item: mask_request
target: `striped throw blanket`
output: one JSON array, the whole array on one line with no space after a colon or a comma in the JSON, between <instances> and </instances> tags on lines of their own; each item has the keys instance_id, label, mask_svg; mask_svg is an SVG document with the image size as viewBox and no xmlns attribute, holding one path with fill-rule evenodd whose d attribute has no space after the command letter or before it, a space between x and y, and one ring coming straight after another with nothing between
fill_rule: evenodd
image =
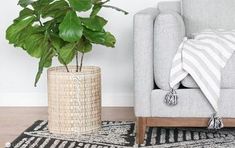
<instances>
[{"instance_id":1,"label":"striped throw blanket","mask_svg":"<svg viewBox=\"0 0 235 148\"><path fill-rule=\"evenodd\" d=\"M208 128L218 129L223 127L222 120L216 115L218 111L218 101L220 97L221 72L222 68L223 69L235 50L235 31L230 31L218 30L216 31L212 30L208 30L194 36L194 39L184 39L177 52L173 60L172 67L170 75L170 87L173 89L166 96L165 100L168 105L177 105L177 93L173 88L182 80L189 74L191 75L202 91L210 103L213 108L215 112L212 117L209 123Z\"/></svg>"}]
</instances>

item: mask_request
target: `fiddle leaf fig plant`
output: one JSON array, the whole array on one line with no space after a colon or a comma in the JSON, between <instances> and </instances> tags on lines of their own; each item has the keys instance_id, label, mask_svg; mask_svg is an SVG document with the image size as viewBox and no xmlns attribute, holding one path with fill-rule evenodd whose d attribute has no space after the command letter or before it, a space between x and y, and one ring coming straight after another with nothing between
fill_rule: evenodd
<instances>
[{"instance_id":1,"label":"fiddle leaf fig plant","mask_svg":"<svg viewBox=\"0 0 235 148\"><path fill-rule=\"evenodd\" d=\"M99 11L103 8L111 8L124 13L124 14L128 14L128 12L116 7L107 4L110 0L103 1L101 0L19 0L18 4L22 7L18 18L14 19L13 24L10 25L6 31L6 39L16 47L20 47L24 50L31 56L39 59L38 72L37 72L34 85L36 85L43 71L43 69L51 66L53 57L57 57L60 63L64 65L68 73L69 72L68 65L76 57L76 72L81 71L82 67L84 54L92 50L92 44L99 44L108 47L114 47L116 40L112 34L104 29L104 27L108 22L104 18L98 15ZM81 16L81 12L87 12L91 14L87 17ZM78 57L81 53L81 61L79 67Z\"/></svg>"}]
</instances>

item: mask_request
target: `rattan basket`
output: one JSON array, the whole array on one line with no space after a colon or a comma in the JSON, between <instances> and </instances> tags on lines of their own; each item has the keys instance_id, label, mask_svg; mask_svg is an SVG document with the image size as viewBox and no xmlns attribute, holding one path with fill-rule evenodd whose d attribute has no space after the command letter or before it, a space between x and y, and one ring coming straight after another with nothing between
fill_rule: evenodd
<instances>
[{"instance_id":1,"label":"rattan basket","mask_svg":"<svg viewBox=\"0 0 235 148\"><path fill-rule=\"evenodd\" d=\"M100 68L91 66L83 67L81 72L75 72L75 66L69 67L70 72L68 73L64 67L55 67L48 69L48 115L49 113L48 122L48 127L50 132L58 134L75 134L77 135L97 131L101 126L101 72Z\"/></svg>"}]
</instances>

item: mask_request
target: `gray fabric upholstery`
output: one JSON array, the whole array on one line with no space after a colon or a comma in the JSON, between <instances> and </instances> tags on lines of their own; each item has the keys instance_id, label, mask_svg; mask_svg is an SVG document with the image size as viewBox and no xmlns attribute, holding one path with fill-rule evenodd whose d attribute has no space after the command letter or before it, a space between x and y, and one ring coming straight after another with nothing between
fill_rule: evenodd
<instances>
[{"instance_id":1,"label":"gray fabric upholstery","mask_svg":"<svg viewBox=\"0 0 235 148\"><path fill-rule=\"evenodd\" d=\"M222 71L222 77L221 84L221 88L231 88L235 89L235 53L234 53L231 58L228 62L224 69ZM182 85L189 88L199 88L198 86L191 76L188 76L182 81Z\"/></svg>"},{"instance_id":2,"label":"gray fabric upholstery","mask_svg":"<svg viewBox=\"0 0 235 148\"><path fill-rule=\"evenodd\" d=\"M134 97L135 115L138 117L211 117L212 109L204 96L199 89L178 89L177 91L180 97L179 104L174 107L168 107L163 103L163 99L168 91L160 90L153 90L154 84L154 72L153 67L154 59L153 61L154 39L154 23L155 19L159 14L158 9L154 8L150 8L142 11L138 13L134 16ZM235 89L223 89L219 105L221 112L221 116L226 117L235 117L235 108L234 110L235 103L234 99L235 93ZM164 13L167 9L178 11L178 7L176 2L170 3L159 3L159 9ZM226 85L233 86L235 82L233 76L235 76L234 72L228 71L226 72L232 72L225 77L230 76L230 78L225 80ZM224 1L231 2L231 0L220 0L216 3L224 5ZM228 64L228 69L232 69L234 68L232 64ZM209 1L207 0L196 0L193 2L205 1ZM222 13L223 14L232 10L229 9ZM229 23L233 23L234 19L229 21ZM212 0L211 4L218 0ZM218 16L214 16L213 20ZM235 15L234 13L229 15ZM165 44L169 44L166 41ZM220 13L222 12L217 10ZM216 15L219 13L215 13Z\"/></svg>"},{"instance_id":3,"label":"gray fabric upholstery","mask_svg":"<svg viewBox=\"0 0 235 148\"><path fill-rule=\"evenodd\" d=\"M181 80L181 84L186 87L189 88L199 88L199 87L196 83L192 77L193 76L188 75L182 82Z\"/></svg>"},{"instance_id":4,"label":"gray fabric upholstery","mask_svg":"<svg viewBox=\"0 0 235 148\"><path fill-rule=\"evenodd\" d=\"M181 12L181 2L179 1L169 1L167 2L159 2L158 4L158 8L160 11L161 12L169 11L169 10L177 12L180 14Z\"/></svg>"},{"instance_id":5,"label":"gray fabric upholstery","mask_svg":"<svg viewBox=\"0 0 235 148\"><path fill-rule=\"evenodd\" d=\"M235 0L182 0L182 11L184 18L184 20L186 27L187 36L189 36L193 33L197 33L205 29L235 29Z\"/></svg>"},{"instance_id":6,"label":"gray fabric upholstery","mask_svg":"<svg viewBox=\"0 0 235 148\"><path fill-rule=\"evenodd\" d=\"M205 97L199 89L179 89L178 88L177 93L179 97L179 101L177 105L172 107L167 106L163 101L165 96L168 91L161 90L157 89L159 90L154 90L152 91L151 104L151 111L152 117L211 117L213 110L209 103ZM235 89L222 89L221 94L221 98L219 101L219 115L222 117L235 117L235 108L234 110L235 103L234 98L235 100Z\"/></svg>"},{"instance_id":7,"label":"gray fabric upholstery","mask_svg":"<svg viewBox=\"0 0 235 148\"><path fill-rule=\"evenodd\" d=\"M170 89L169 82L170 71L173 57L177 51L177 50L185 35L185 30L184 23L181 16L176 12L172 11L165 11L167 12L162 12L160 13L155 21L154 30L154 74L156 85L160 88L165 90L169 90Z\"/></svg>"},{"instance_id":8,"label":"gray fabric upholstery","mask_svg":"<svg viewBox=\"0 0 235 148\"><path fill-rule=\"evenodd\" d=\"M151 105L150 107L151 91L152 91L154 86L153 69L153 29L155 19L159 12L157 8L149 8L137 13L134 17L134 91L135 103L134 101L135 107L135 115L138 116L143 116L141 117L149 116L151 115L150 111Z\"/></svg>"}]
</instances>

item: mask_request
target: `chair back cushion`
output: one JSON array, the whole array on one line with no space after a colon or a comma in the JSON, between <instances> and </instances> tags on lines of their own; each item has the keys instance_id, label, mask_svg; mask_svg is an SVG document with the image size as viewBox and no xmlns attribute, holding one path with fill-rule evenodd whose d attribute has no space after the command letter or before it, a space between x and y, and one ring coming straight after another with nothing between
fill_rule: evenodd
<instances>
[{"instance_id":1,"label":"chair back cushion","mask_svg":"<svg viewBox=\"0 0 235 148\"><path fill-rule=\"evenodd\" d=\"M157 18L156 18L154 26L154 76L156 84L158 87L164 90L169 90L170 88L169 83L170 73L172 62L172 60L177 50L185 35L185 29L182 17L176 12L174 11L167 11L165 12L161 12Z\"/></svg>"},{"instance_id":2,"label":"chair back cushion","mask_svg":"<svg viewBox=\"0 0 235 148\"><path fill-rule=\"evenodd\" d=\"M186 28L186 33L189 38L193 33L197 33L202 31L206 29L235 29L235 0L182 0L182 15L184 16L184 20Z\"/></svg>"}]
</instances>

